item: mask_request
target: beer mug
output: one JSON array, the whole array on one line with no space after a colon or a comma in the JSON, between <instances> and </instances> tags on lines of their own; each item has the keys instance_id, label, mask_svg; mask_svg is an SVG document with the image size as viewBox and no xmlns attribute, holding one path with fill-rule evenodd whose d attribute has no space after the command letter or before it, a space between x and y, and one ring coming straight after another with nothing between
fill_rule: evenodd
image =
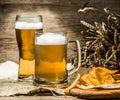
<instances>
[{"instance_id":1,"label":"beer mug","mask_svg":"<svg viewBox=\"0 0 120 100\"><path fill-rule=\"evenodd\" d=\"M37 34L43 32L43 29L42 16L38 15L17 15L16 18L15 28L16 30L16 39L18 44L19 52L19 65L18 80L33 80L33 78L35 71L35 34Z\"/></svg>"},{"instance_id":2,"label":"beer mug","mask_svg":"<svg viewBox=\"0 0 120 100\"><path fill-rule=\"evenodd\" d=\"M46 32L48 33L44 33L39 36L36 37L35 46L35 76L34 85L38 85L50 87L56 87L61 88L66 86L68 82L67 80L68 76L76 72L79 68L80 64L80 60L81 56L79 55L78 56L79 63L78 64L77 68L73 68L69 73L66 66L67 64L67 37L65 32L60 32L56 33ZM78 54L80 54L80 48L78 40L76 40L77 46L79 52Z\"/></svg>"}]
</instances>

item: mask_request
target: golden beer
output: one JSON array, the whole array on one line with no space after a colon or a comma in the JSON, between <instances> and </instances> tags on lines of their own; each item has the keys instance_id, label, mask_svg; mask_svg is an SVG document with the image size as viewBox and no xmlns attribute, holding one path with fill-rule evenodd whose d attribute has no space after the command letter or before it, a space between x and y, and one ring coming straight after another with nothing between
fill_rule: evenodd
<instances>
[{"instance_id":1,"label":"golden beer","mask_svg":"<svg viewBox=\"0 0 120 100\"><path fill-rule=\"evenodd\" d=\"M19 73L18 78L21 79L28 79L29 81L29 78L32 79L34 75L35 71L35 34L41 33L42 31L42 24L41 22L37 23L31 22L17 21L16 24L16 37L18 45L19 51ZM29 19L28 17L27 21Z\"/></svg>"},{"instance_id":2,"label":"golden beer","mask_svg":"<svg viewBox=\"0 0 120 100\"><path fill-rule=\"evenodd\" d=\"M34 55L35 51L34 53L35 45L35 33L38 32L42 31L43 30L33 29L25 29L27 30L23 29L16 29L16 36L17 40L20 53L19 52L20 57L19 60L20 60L19 64L20 62L19 70L19 74L20 76L18 77L26 76L26 77L30 75L34 75L35 63L35 59Z\"/></svg>"},{"instance_id":3,"label":"golden beer","mask_svg":"<svg viewBox=\"0 0 120 100\"><path fill-rule=\"evenodd\" d=\"M41 35L36 42L35 49L35 81L38 83L50 84L53 83L62 83L66 82L67 74L66 68L67 58L66 60L67 56L67 45L66 41L65 36L60 36L58 33L58 35L54 33L53 34L51 33L47 33L45 34L44 32L43 36Z\"/></svg>"}]
</instances>

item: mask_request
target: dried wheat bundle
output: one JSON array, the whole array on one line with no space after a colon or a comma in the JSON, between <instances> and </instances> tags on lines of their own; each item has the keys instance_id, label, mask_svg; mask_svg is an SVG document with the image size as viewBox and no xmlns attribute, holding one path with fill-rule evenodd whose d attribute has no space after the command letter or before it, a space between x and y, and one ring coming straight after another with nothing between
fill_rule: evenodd
<instances>
[{"instance_id":1,"label":"dried wheat bundle","mask_svg":"<svg viewBox=\"0 0 120 100\"><path fill-rule=\"evenodd\" d=\"M106 8L104 8L104 12L107 16L107 22L103 22L99 23L100 22L94 22L94 25L92 25L83 20L81 20L81 24L87 27L88 29L85 31L80 32L84 35L85 34L87 34L86 38L88 39L85 46L82 51L83 51L82 66L90 67L97 66L102 66L106 67L110 69L120 69L120 15L110 12L110 10Z\"/></svg>"}]
</instances>

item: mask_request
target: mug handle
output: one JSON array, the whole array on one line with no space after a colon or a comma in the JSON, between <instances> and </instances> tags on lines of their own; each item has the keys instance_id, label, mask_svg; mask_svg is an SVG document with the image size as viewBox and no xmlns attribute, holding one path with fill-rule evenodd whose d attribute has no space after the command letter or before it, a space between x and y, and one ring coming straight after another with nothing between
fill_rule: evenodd
<instances>
[{"instance_id":1,"label":"mug handle","mask_svg":"<svg viewBox=\"0 0 120 100\"><path fill-rule=\"evenodd\" d=\"M74 65L70 65L72 66L71 71L68 72L68 75L72 75L73 73L77 72L81 65L81 48L79 40L72 40L74 41L69 41L69 43L71 43L75 42L77 49L77 68L74 67Z\"/></svg>"}]
</instances>

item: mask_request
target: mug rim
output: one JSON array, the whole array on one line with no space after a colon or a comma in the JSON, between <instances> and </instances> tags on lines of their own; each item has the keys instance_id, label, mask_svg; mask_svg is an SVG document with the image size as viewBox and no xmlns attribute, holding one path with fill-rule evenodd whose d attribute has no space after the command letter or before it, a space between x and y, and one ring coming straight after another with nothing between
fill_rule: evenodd
<instances>
[{"instance_id":1,"label":"mug rim","mask_svg":"<svg viewBox=\"0 0 120 100\"><path fill-rule=\"evenodd\" d=\"M67 35L67 32L63 31L48 31L41 33L44 34L49 34L47 33L52 34L62 34Z\"/></svg>"}]
</instances>

